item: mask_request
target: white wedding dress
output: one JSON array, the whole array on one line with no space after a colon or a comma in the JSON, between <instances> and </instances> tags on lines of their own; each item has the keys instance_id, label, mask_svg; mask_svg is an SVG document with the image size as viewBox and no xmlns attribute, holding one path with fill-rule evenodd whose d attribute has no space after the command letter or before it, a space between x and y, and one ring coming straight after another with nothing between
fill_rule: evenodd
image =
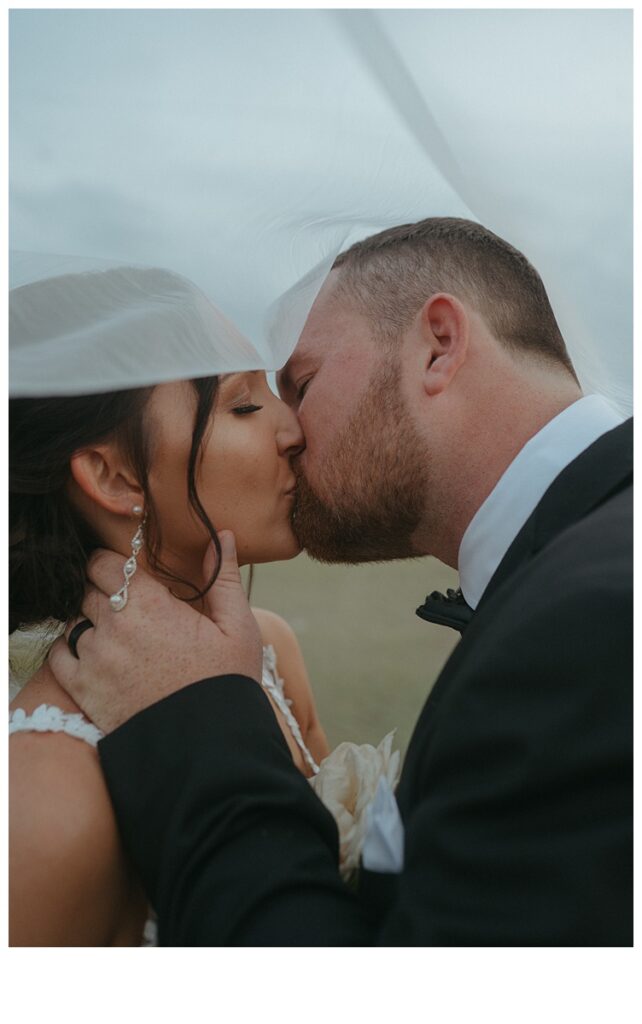
<instances>
[{"instance_id":1,"label":"white wedding dress","mask_svg":"<svg viewBox=\"0 0 642 1024\"><path fill-rule=\"evenodd\" d=\"M295 741L312 773L310 783L335 818L339 830L340 850L340 871L347 880L357 868L367 832L373 825L368 810L380 798L379 785L383 780L387 785L384 793L391 795L399 776L400 753L392 750L393 733L389 733L376 748L368 744L341 743L319 766L304 742L299 725L291 708L292 702L286 697L283 680L278 676L275 650L270 644L263 647L263 666L261 684L282 713ZM42 704L29 714L22 708L15 708L9 712L9 735L22 732L63 733L95 747L104 734L81 713L68 713L53 705ZM14 700L23 686L38 668L54 635L51 628L24 632L14 641L12 636L10 680L10 701ZM152 915L146 922L141 946L157 945L156 924Z\"/></svg>"}]
</instances>

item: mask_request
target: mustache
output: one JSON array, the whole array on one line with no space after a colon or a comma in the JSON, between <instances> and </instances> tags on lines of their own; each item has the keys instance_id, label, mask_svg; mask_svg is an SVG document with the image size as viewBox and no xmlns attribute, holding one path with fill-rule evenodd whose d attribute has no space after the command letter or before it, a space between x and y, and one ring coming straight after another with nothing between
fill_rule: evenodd
<instances>
[{"instance_id":1,"label":"mustache","mask_svg":"<svg viewBox=\"0 0 642 1024\"><path fill-rule=\"evenodd\" d=\"M302 487L311 487L303 468L300 464L297 456L295 459L291 460L290 467L295 478L295 483L294 488L295 496L298 496L299 489Z\"/></svg>"}]
</instances>

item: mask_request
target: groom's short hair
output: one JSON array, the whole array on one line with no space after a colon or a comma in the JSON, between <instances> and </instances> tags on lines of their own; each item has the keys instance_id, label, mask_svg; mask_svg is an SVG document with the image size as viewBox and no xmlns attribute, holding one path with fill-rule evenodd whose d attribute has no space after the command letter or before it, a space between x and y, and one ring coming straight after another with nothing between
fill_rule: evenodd
<instances>
[{"instance_id":1,"label":"groom's short hair","mask_svg":"<svg viewBox=\"0 0 642 1024\"><path fill-rule=\"evenodd\" d=\"M374 323L378 334L386 341L392 341L405 330L430 294L443 291L465 299L479 311L497 339L511 349L561 364L577 379L540 275L522 253L480 224L464 219L448 217L435 217L385 230L353 245L335 259L333 268L341 268L339 286Z\"/></svg>"}]
</instances>

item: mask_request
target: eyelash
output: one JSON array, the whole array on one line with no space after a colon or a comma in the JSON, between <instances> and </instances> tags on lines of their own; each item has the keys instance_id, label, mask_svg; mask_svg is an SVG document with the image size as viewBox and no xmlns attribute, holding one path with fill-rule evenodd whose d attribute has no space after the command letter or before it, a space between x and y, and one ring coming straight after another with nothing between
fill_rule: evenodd
<instances>
[{"instance_id":1,"label":"eyelash","mask_svg":"<svg viewBox=\"0 0 642 1024\"><path fill-rule=\"evenodd\" d=\"M249 405L239 406L232 409L232 412L238 415L248 415L255 412L259 411L264 407L250 404Z\"/></svg>"}]
</instances>

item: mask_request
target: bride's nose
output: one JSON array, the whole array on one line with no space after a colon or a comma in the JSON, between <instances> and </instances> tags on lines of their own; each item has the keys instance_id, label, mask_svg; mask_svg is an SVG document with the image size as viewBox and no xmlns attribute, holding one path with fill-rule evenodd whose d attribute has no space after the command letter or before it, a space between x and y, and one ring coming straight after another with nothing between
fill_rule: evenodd
<instances>
[{"instance_id":1,"label":"bride's nose","mask_svg":"<svg viewBox=\"0 0 642 1024\"><path fill-rule=\"evenodd\" d=\"M282 402L281 419L276 436L278 450L280 454L291 458L299 454L305 447L305 439L302 428L296 415L293 410Z\"/></svg>"}]
</instances>

